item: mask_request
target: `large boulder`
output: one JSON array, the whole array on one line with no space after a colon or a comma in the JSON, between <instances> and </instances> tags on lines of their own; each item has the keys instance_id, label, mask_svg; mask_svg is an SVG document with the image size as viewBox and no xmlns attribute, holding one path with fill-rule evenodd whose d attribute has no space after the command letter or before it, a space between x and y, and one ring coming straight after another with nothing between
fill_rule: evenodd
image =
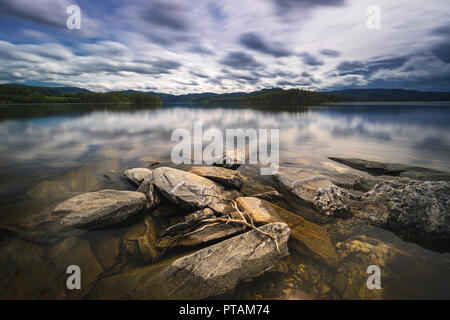
<instances>
[{"instance_id":1,"label":"large boulder","mask_svg":"<svg viewBox=\"0 0 450 320\"><path fill-rule=\"evenodd\" d=\"M133 184L133 185L138 186L146 179L151 179L152 177L152 170L151 170L147 168L132 168L134 169L125 170L124 173L125 178Z\"/></svg>"},{"instance_id":2,"label":"large boulder","mask_svg":"<svg viewBox=\"0 0 450 320\"><path fill-rule=\"evenodd\" d=\"M362 197L361 201L357 201L354 209L358 217L361 217L368 220L374 225L386 227L401 234L409 235L413 237L426 237L444 250L448 251L450 247L448 243L450 239L450 183L442 181L428 181L424 182L416 181L405 178L397 181L387 181L377 185L369 192Z\"/></svg>"},{"instance_id":3,"label":"large boulder","mask_svg":"<svg viewBox=\"0 0 450 320\"><path fill-rule=\"evenodd\" d=\"M382 175L406 177L413 179L424 181L450 181L450 173L432 169L420 167L404 165L402 164L385 163L360 159L350 158L346 158L330 157L331 160L341 163L358 170L365 171L376 176Z\"/></svg>"},{"instance_id":4,"label":"large boulder","mask_svg":"<svg viewBox=\"0 0 450 320\"><path fill-rule=\"evenodd\" d=\"M293 247L295 250L317 259L332 267L336 267L338 263L334 248L325 228L311 222L289 211L264 200L254 197L241 197L236 199L236 202L240 208L249 214L252 218L255 224L258 225L276 222L283 222L289 225L291 229L291 236L293 240Z\"/></svg>"},{"instance_id":5,"label":"large boulder","mask_svg":"<svg viewBox=\"0 0 450 320\"><path fill-rule=\"evenodd\" d=\"M320 190L314 201L318 209L325 211L332 206L344 206L356 217L368 221L373 225L389 229L409 239L430 247L445 251L450 249L448 242L450 238L450 183L445 181L419 181L406 178L400 178L394 181L386 181L376 185L372 190L359 197L355 197L347 192L331 187Z\"/></svg>"},{"instance_id":6,"label":"large boulder","mask_svg":"<svg viewBox=\"0 0 450 320\"><path fill-rule=\"evenodd\" d=\"M102 279L92 291L89 297L95 299L203 299L232 291L240 281L258 276L273 266L282 258L289 254L287 244L290 233L289 227L282 223L273 223L261 227L261 230L276 237L280 251L278 252L273 239L254 230L205 248L176 260L167 265L161 264L159 268L152 266L144 267Z\"/></svg>"},{"instance_id":7,"label":"large boulder","mask_svg":"<svg viewBox=\"0 0 450 320\"><path fill-rule=\"evenodd\" d=\"M241 189L243 181L239 171L232 170L220 167L210 167L204 166L202 167L198 166L190 168L189 172L196 174L200 176L205 177L226 186L237 189Z\"/></svg>"},{"instance_id":8,"label":"large boulder","mask_svg":"<svg viewBox=\"0 0 450 320\"><path fill-rule=\"evenodd\" d=\"M152 182L156 187L159 192L172 202L186 209L192 210L196 210L208 207L219 213L223 213L230 206L223 198L223 187L211 180L189 172L167 167L159 167L153 171L153 178Z\"/></svg>"}]
</instances>

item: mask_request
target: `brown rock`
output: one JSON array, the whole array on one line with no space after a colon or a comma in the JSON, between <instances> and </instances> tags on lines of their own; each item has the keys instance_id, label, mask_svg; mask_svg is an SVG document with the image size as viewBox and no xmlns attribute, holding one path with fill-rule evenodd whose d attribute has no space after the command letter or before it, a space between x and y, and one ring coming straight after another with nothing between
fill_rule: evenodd
<instances>
[{"instance_id":1,"label":"brown rock","mask_svg":"<svg viewBox=\"0 0 450 320\"><path fill-rule=\"evenodd\" d=\"M301 217L289 211L264 200L253 197L241 197L235 200L239 207L250 215L256 224L264 224L276 222L283 222L289 225L291 229L291 238L295 240L292 244L295 250L318 259L333 267L337 267L337 257L333 246L325 228L308 221Z\"/></svg>"}]
</instances>

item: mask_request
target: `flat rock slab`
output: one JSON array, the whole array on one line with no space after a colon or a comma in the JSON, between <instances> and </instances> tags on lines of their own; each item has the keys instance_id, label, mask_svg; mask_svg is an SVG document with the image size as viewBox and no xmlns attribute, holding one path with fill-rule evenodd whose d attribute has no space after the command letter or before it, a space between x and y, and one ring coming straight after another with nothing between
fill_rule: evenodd
<instances>
[{"instance_id":1,"label":"flat rock slab","mask_svg":"<svg viewBox=\"0 0 450 320\"><path fill-rule=\"evenodd\" d=\"M186 209L194 210L201 209L208 207L219 213L223 213L230 205L222 199L223 187L211 180L189 172L167 167L159 167L153 171L153 183L159 192L172 202Z\"/></svg>"},{"instance_id":2,"label":"flat rock slab","mask_svg":"<svg viewBox=\"0 0 450 320\"><path fill-rule=\"evenodd\" d=\"M358 170L365 171L376 176L382 175L406 177L413 179L425 181L450 181L450 173L427 168L405 165L401 164L385 163L353 158L345 158L331 157L328 159L341 163Z\"/></svg>"},{"instance_id":3,"label":"flat rock slab","mask_svg":"<svg viewBox=\"0 0 450 320\"><path fill-rule=\"evenodd\" d=\"M241 197L236 199L236 202L240 208L246 211L252 218L255 224L263 224L277 222L283 222L289 225L291 229L291 235L294 240L294 249L328 264L329 266L336 267L338 262L335 250L325 228L309 221L289 211L275 205L267 201L254 197Z\"/></svg>"},{"instance_id":4,"label":"flat rock slab","mask_svg":"<svg viewBox=\"0 0 450 320\"><path fill-rule=\"evenodd\" d=\"M278 253L274 240L254 230L202 249L158 269L153 266L144 267L102 279L92 291L89 298L98 299L203 299L232 291L240 281L258 276L273 266L282 258L289 254L287 244L290 233L289 227L283 223L271 223L260 228L276 237L280 249Z\"/></svg>"},{"instance_id":5,"label":"flat rock slab","mask_svg":"<svg viewBox=\"0 0 450 320\"><path fill-rule=\"evenodd\" d=\"M138 186L146 179L151 179L152 177L152 170L151 170L147 168L132 168L134 169L125 170L124 173L125 178L133 184L133 185Z\"/></svg>"},{"instance_id":6,"label":"flat rock slab","mask_svg":"<svg viewBox=\"0 0 450 320\"><path fill-rule=\"evenodd\" d=\"M221 184L232 188L239 189L242 187L243 180L239 172L239 171L232 170L220 167L209 167L205 166L201 167L199 166L190 168L189 172L196 174L200 176L208 178Z\"/></svg>"},{"instance_id":7,"label":"flat rock slab","mask_svg":"<svg viewBox=\"0 0 450 320\"><path fill-rule=\"evenodd\" d=\"M291 192L295 195L302 201L310 205L313 205L313 201L319 188L325 188L331 186L335 186L328 177L316 171L287 167L280 167L277 174L274 177L283 188Z\"/></svg>"},{"instance_id":8,"label":"flat rock slab","mask_svg":"<svg viewBox=\"0 0 450 320\"><path fill-rule=\"evenodd\" d=\"M146 203L146 197L142 192L110 190L104 190L96 192L86 193L67 200L55 207L53 215L61 218L61 224L69 228L92 229L113 225L123 221L134 215L140 213L143 209Z\"/></svg>"}]
</instances>

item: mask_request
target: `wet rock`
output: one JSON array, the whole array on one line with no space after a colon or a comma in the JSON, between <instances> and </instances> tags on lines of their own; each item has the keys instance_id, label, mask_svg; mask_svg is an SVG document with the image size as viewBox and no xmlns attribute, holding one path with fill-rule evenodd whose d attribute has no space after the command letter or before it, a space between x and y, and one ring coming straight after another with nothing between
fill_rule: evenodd
<instances>
[{"instance_id":1,"label":"wet rock","mask_svg":"<svg viewBox=\"0 0 450 320\"><path fill-rule=\"evenodd\" d=\"M382 175L406 177L413 179L424 181L450 181L450 173L427 168L405 165L401 164L385 163L360 159L350 158L343 158L331 157L328 159L341 163L358 170L365 171L376 176Z\"/></svg>"},{"instance_id":2,"label":"wet rock","mask_svg":"<svg viewBox=\"0 0 450 320\"><path fill-rule=\"evenodd\" d=\"M249 176L242 176L243 180L243 184L241 189L241 193L245 196L249 196L256 197L269 201L277 201L284 198L278 191L268 184L264 184Z\"/></svg>"},{"instance_id":3,"label":"wet rock","mask_svg":"<svg viewBox=\"0 0 450 320\"><path fill-rule=\"evenodd\" d=\"M66 298L64 291L65 282L58 277L55 267L48 262L43 258L44 250L42 247L25 241L19 238L10 238L0 243L0 299L61 299Z\"/></svg>"},{"instance_id":4,"label":"wet rock","mask_svg":"<svg viewBox=\"0 0 450 320\"><path fill-rule=\"evenodd\" d=\"M87 193L71 198L56 206L53 212L53 216L59 217L62 225L68 228L93 229L116 224L140 213L144 208L146 202L146 198L144 194L140 192L111 190L104 190L96 192Z\"/></svg>"},{"instance_id":5,"label":"wet rock","mask_svg":"<svg viewBox=\"0 0 450 320\"><path fill-rule=\"evenodd\" d=\"M147 200L146 203L146 208L150 210L156 207L160 204L161 200L161 198L157 191L156 191L154 186L152 182L152 180L146 179L144 179L141 184L137 190L137 192L141 192L145 194Z\"/></svg>"},{"instance_id":6,"label":"wet rock","mask_svg":"<svg viewBox=\"0 0 450 320\"><path fill-rule=\"evenodd\" d=\"M216 218L213 211L206 207L205 209L197 211L186 216L183 222L178 223L168 228L164 234L159 238L157 246L163 248L177 246L193 246L229 237L242 232L247 228L244 226L214 222L210 223L206 222L204 224L205 219L209 219Z\"/></svg>"},{"instance_id":7,"label":"wet rock","mask_svg":"<svg viewBox=\"0 0 450 320\"><path fill-rule=\"evenodd\" d=\"M242 197L235 200L239 207L250 215L256 225L258 225L275 222L285 222L291 229L292 246L295 250L321 261L332 267L336 267L337 263L337 259L334 248L325 228L308 221L301 217L289 211L275 205L264 200L253 197Z\"/></svg>"},{"instance_id":8,"label":"wet rock","mask_svg":"<svg viewBox=\"0 0 450 320\"><path fill-rule=\"evenodd\" d=\"M152 216L146 216L143 221L130 227L123 236L123 246L128 254L136 258L145 262L153 262L159 260L163 253L158 249L157 244L158 236L160 233L159 227Z\"/></svg>"},{"instance_id":9,"label":"wet rock","mask_svg":"<svg viewBox=\"0 0 450 320\"><path fill-rule=\"evenodd\" d=\"M352 196L351 194L344 190L338 187L331 186L326 188L319 188L313 201L315 209L324 214L328 216L348 217L352 214L348 205L348 201Z\"/></svg>"},{"instance_id":10,"label":"wet rock","mask_svg":"<svg viewBox=\"0 0 450 320\"><path fill-rule=\"evenodd\" d=\"M302 202L311 206L313 205L313 201L319 188L325 188L331 186L335 186L328 177L318 172L310 170L286 167L280 167L277 174L274 177L282 187L297 196Z\"/></svg>"},{"instance_id":11,"label":"wet rock","mask_svg":"<svg viewBox=\"0 0 450 320\"><path fill-rule=\"evenodd\" d=\"M65 237L80 236L88 230L95 229L116 224L141 213L145 207L146 199L145 195L139 192L110 190L102 190L102 191L87 193L76 196L65 201L53 208L48 208L12 224L3 226L7 230L17 233L21 237L27 240L35 242L45 242L50 243L58 241Z\"/></svg>"},{"instance_id":12,"label":"wet rock","mask_svg":"<svg viewBox=\"0 0 450 320\"><path fill-rule=\"evenodd\" d=\"M138 186L140 186L142 182L146 179L147 179L151 180L152 176L152 170L145 168L135 168L127 170L124 171L124 175L128 181L130 181L133 185Z\"/></svg>"},{"instance_id":13,"label":"wet rock","mask_svg":"<svg viewBox=\"0 0 450 320\"><path fill-rule=\"evenodd\" d=\"M209 179L197 175L189 172L167 167L159 167L153 171L153 183L159 192L165 196L169 200L185 209L192 210L202 209L208 207L219 213L225 212L230 206L227 202L223 200L223 187Z\"/></svg>"},{"instance_id":14,"label":"wet rock","mask_svg":"<svg viewBox=\"0 0 450 320\"><path fill-rule=\"evenodd\" d=\"M333 285L338 291L341 298L346 299L447 299L449 279L447 275L450 270L450 255L430 251L412 243L405 242L391 232L368 225L362 224L352 220L340 220L336 223L327 226L336 243L336 251L340 261L340 266L334 276ZM368 276L367 268L372 265L380 266L381 275L381 289L367 289L367 283Z\"/></svg>"},{"instance_id":15,"label":"wet rock","mask_svg":"<svg viewBox=\"0 0 450 320\"><path fill-rule=\"evenodd\" d=\"M194 253L176 260L169 265L163 265L158 269L152 266L137 269L102 279L91 293L90 298L97 299L203 299L232 291L240 281L257 276L273 266L282 258L288 255L287 241L290 233L288 225L281 223L273 223L261 227L262 230L275 236L279 244L280 252L277 251L275 243L272 239L253 230L243 234L202 249Z\"/></svg>"},{"instance_id":16,"label":"wet rock","mask_svg":"<svg viewBox=\"0 0 450 320\"><path fill-rule=\"evenodd\" d=\"M249 154L247 148L245 151L237 149L225 151L223 155L214 160L213 165L216 166L223 167L228 169L235 170L248 159Z\"/></svg>"},{"instance_id":17,"label":"wet rock","mask_svg":"<svg viewBox=\"0 0 450 320\"><path fill-rule=\"evenodd\" d=\"M206 166L202 167L193 167L188 171L195 174L200 176L208 178L221 184L232 188L239 189L242 187L243 180L239 172L237 171L224 168L220 167L208 167Z\"/></svg>"},{"instance_id":18,"label":"wet rock","mask_svg":"<svg viewBox=\"0 0 450 320\"><path fill-rule=\"evenodd\" d=\"M404 178L395 182L389 181L379 184L369 192L364 195L354 206L354 210L358 216L368 220L375 225L389 228L401 234L410 235L414 237L424 237L428 238L438 246L442 245L442 249L449 250L448 242L450 239L450 182L436 181L420 182Z\"/></svg>"},{"instance_id":19,"label":"wet rock","mask_svg":"<svg viewBox=\"0 0 450 320\"><path fill-rule=\"evenodd\" d=\"M72 299L81 299L92 289L98 277L104 270L92 252L89 241L74 237L70 237L56 244L48 250L47 255L54 265L57 273L64 283L64 285L68 276L67 271L68 266L72 265L76 265L80 267L82 273L81 280L81 289L75 289L73 290L65 289L67 298Z\"/></svg>"},{"instance_id":20,"label":"wet rock","mask_svg":"<svg viewBox=\"0 0 450 320\"><path fill-rule=\"evenodd\" d=\"M120 243L121 245L120 237L118 237L110 231L106 232L101 232L93 236L93 239L90 241L91 245L92 251L95 256L100 263L104 270L110 269L116 262L120 253Z\"/></svg>"}]
</instances>

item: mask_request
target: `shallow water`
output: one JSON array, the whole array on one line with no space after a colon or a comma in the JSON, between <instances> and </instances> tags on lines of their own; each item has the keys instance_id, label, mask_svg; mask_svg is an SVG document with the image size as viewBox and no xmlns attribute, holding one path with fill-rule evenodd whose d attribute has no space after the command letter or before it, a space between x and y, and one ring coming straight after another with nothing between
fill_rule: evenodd
<instances>
[{"instance_id":1,"label":"shallow water","mask_svg":"<svg viewBox=\"0 0 450 320\"><path fill-rule=\"evenodd\" d=\"M32 105L0 107L0 135L2 139L0 146L0 224L9 224L79 193L104 189L134 189L119 175L123 169L146 165L139 158L150 157L164 164L170 164L170 153L176 142L171 141L172 131L178 128L192 129L194 121L201 119L204 131L210 128L224 129L280 129L280 165L296 166L335 172L356 172L351 169L328 160L329 156L356 157L371 160L417 165L450 171L450 103L351 103L298 109L289 111L267 108L263 110L240 108L235 105L203 105L187 104L165 105L161 108L147 109L143 108L93 105L53 106ZM326 269L307 257L303 257L291 250L292 256L284 262L281 271L268 273L254 281L242 284L234 293L224 296L228 298L279 298L288 299L301 298L376 298L381 296L357 294L339 288L336 271ZM408 298L425 297L450 298L450 290L445 290L450 283L449 255L436 253L403 241L388 231L364 227L360 234L372 233L374 237L393 243L413 257L384 267L390 276L381 298ZM269 176L261 178L253 166L244 166L241 170L264 182L272 183ZM307 211L290 203L286 203L292 211L308 217ZM356 275L350 264L346 276L360 280L361 274ZM96 232L85 236L92 243L96 241ZM425 257L427 263L423 266L419 260Z\"/></svg>"}]
</instances>

